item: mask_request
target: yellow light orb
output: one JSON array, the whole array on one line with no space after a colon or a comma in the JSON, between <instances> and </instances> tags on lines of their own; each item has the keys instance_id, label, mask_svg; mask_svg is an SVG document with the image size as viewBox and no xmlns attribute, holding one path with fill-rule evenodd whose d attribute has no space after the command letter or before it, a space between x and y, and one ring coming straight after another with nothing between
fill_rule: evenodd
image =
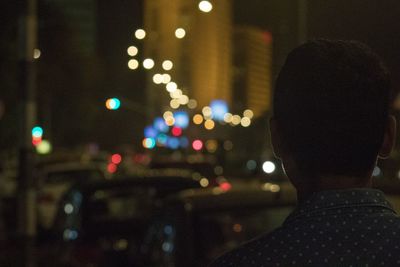
<instances>
[{"instance_id":1,"label":"yellow light orb","mask_svg":"<svg viewBox=\"0 0 400 267\"><path fill-rule=\"evenodd\" d=\"M162 75L163 77L163 82L161 83L165 84L168 84L171 80L171 76L168 74L164 74Z\"/></svg>"},{"instance_id":2,"label":"yellow light orb","mask_svg":"<svg viewBox=\"0 0 400 267\"><path fill-rule=\"evenodd\" d=\"M198 125L202 123L203 121L203 116L199 114L197 114L193 116L193 122Z\"/></svg>"},{"instance_id":3,"label":"yellow light orb","mask_svg":"<svg viewBox=\"0 0 400 267\"><path fill-rule=\"evenodd\" d=\"M211 117L212 115L212 110L209 106L205 106L204 108L203 106L202 112L205 117Z\"/></svg>"},{"instance_id":4,"label":"yellow light orb","mask_svg":"<svg viewBox=\"0 0 400 267\"><path fill-rule=\"evenodd\" d=\"M230 113L226 113L224 116L224 121L227 123L231 123L232 121L232 117L234 116Z\"/></svg>"},{"instance_id":5,"label":"yellow light orb","mask_svg":"<svg viewBox=\"0 0 400 267\"><path fill-rule=\"evenodd\" d=\"M252 119L254 115L253 111L249 109L247 109L243 112L243 116L245 117L249 117L247 118Z\"/></svg>"},{"instance_id":6,"label":"yellow light orb","mask_svg":"<svg viewBox=\"0 0 400 267\"><path fill-rule=\"evenodd\" d=\"M138 49L134 46L130 46L129 48L128 46L127 52L129 56L136 56L138 53Z\"/></svg>"},{"instance_id":7,"label":"yellow light orb","mask_svg":"<svg viewBox=\"0 0 400 267\"><path fill-rule=\"evenodd\" d=\"M177 30L176 28L175 35L178 39L181 39L185 37L186 33L186 31L182 28L178 28Z\"/></svg>"},{"instance_id":8,"label":"yellow light orb","mask_svg":"<svg viewBox=\"0 0 400 267\"><path fill-rule=\"evenodd\" d=\"M146 32L142 29L137 29L135 32L135 37L140 40L145 38L146 34Z\"/></svg>"},{"instance_id":9,"label":"yellow light orb","mask_svg":"<svg viewBox=\"0 0 400 267\"><path fill-rule=\"evenodd\" d=\"M154 66L155 65L154 60L153 60L149 58L148 58L144 60L143 63L143 67L146 69L152 69Z\"/></svg>"},{"instance_id":10,"label":"yellow light orb","mask_svg":"<svg viewBox=\"0 0 400 267\"><path fill-rule=\"evenodd\" d=\"M136 69L139 67L139 63L136 59L132 59L128 61L128 65L129 69L135 70Z\"/></svg>"},{"instance_id":11,"label":"yellow light orb","mask_svg":"<svg viewBox=\"0 0 400 267\"><path fill-rule=\"evenodd\" d=\"M163 76L160 74L157 74L153 75L153 82L156 84L161 84L163 80Z\"/></svg>"},{"instance_id":12,"label":"yellow light orb","mask_svg":"<svg viewBox=\"0 0 400 267\"><path fill-rule=\"evenodd\" d=\"M182 95L178 100L180 105L184 105L188 104L189 100L188 96L184 95Z\"/></svg>"},{"instance_id":13,"label":"yellow light orb","mask_svg":"<svg viewBox=\"0 0 400 267\"><path fill-rule=\"evenodd\" d=\"M209 119L205 121L204 125L207 130L212 130L215 126L215 124L213 120Z\"/></svg>"},{"instance_id":14,"label":"yellow light orb","mask_svg":"<svg viewBox=\"0 0 400 267\"><path fill-rule=\"evenodd\" d=\"M173 117L173 113L170 111L165 111L163 115L164 120L166 120L171 117Z\"/></svg>"},{"instance_id":15,"label":"yellow light orb","mask_svg":"<svg viewBox=\"0 0 400 267\"><path fill-rule=\"evenodd\" d=\"M36 150L38 154L47 154L51 153L52 149L52 146L50 142L46 140L42 140L36 147Z\"/></svg>"},{"instance_id":16,"label":"yellow light orb","mask_svg":"<svg viewBox=\"0 0 400 267\"><path fill-rule=\"evenodd\" d=\"M243 117L241 120L241 125L244 127L249 127L251 123L251 122L250 118L246 117Z\"/></svg>"},{"instance_id":17,"label":"yellow light orb","mask_svg":"<svg viewBox=\"0 0 400 267\"><path fill-rule=\"evenodd\" d=\"M207 178L203 177L204 178L201 178L199 182L202 187L207 187L209 184L209 180Z\"/></svg>"},{"instance_id":18,"label":"yellow light orb","mask_svg":"<svg viewBox=\"0 0 400 267\"><path fill-rule=\"evenodd\" d=\"M234 125L239 125L241 122L241 117L238 115L233 115L231 123Z\"/></svg>"},{"instance_id":19,"label":"yellow light orb","mask_svg":"<svg viewBox=\"0 0 400 267\"><path fill-rule=\"evenodd\" d=\"M211 11L213 7L211 3L208 1L204 0L200 2L198 6L201 11L207 13Z\"/></svg>"},{"instance_id":20,"label":"yellow light orb","mask_svg":"<svg viewBox=\"0 0 400 267\"><path fill-rule=\"evenodd\" d=\"M177 99L181 97L182 95L182 90L178 89L170 93L171 98L177 98Z\"/></svg>"},{"instance_id":21,"label":"yellow light orb","mask_svg":"<svg viewBox=\"0 0 400 267\"><path fill-rule=\"evenodd\" d=\"M41 55L41 50L36 48L35 50L34 48L34 52L33 55L34 59L39 59Z\"/></svg>"},{"instance_id":22,"label":"yellow light orb","mask_svg":"<svg viewBox=\"0 0 400 267\"><path fill-rule=\"evenodd\" d=\"M162 66L163 69L167 71L172 69L173 68L173 64L172 61L168 60L164 60L166 61L163 61Z\"/></svg>"},{"instance_id":23,"label":"yellow light orb","mask_svg":"<svg viewBox=\"0 0 400 267\"><path fill-rule=\"evenodd\" d=\"M174 117L167 117L169 118L165 119L165 123L169 126L173 126L175 124L175 120Z\"/></svg>"},{"instance_id":24,"label":"yellow light orb","mask_svg":"<svg viewBox=\"0 0 400 267\"><path fill-rule=\"evenodd\" d=\"M172 99L170 102L170 107L174 109L180 108L179 107L180 105L178 100L176 99Z\"/></svg>"},{"instance_id":25,"label":"yellow light orb","mask_svg":"<svg viewBox=\"0 0 400 267\"><path fill-rule=\"evenodd\" d=\"M177 90L177 84L174 82L169 82L166 86L166 90L169 92L175 92L173 91Z\"/></svg>"}]
</instances>

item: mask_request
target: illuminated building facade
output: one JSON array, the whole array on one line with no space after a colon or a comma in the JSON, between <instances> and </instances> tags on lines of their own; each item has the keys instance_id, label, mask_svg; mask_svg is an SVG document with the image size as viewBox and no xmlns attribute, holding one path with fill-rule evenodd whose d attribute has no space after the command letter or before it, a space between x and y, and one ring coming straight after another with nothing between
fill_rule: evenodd
<instances>
[{"instance_id":1,"label":"illuminated building facade","mask_svg":"<svg viewBox=\"0 0 400 267\"><path fill-rule=\"evenodd\" d=\"M209 104L214 99L222 99L231 105L232 51L232 27L231 0L225 0L211 1L213 9L209 12L203 12L199 10L199 0L146 0L144 8L144 28L147 34L144 40L144 58L154 58L155 66L148 73L148 87L147 94L149 107L154 115L161 111L157 109L169 106L170 99L164 87L153 83L152 77L158 73L167 73L171 75L172 81L176 82L179 88L192 99L197 101L198 109ZM173 68L167 72L161 67L164 60L172 60Z\"/></svg>"},{"instance_id":2,"label":"illuminated building facade","mask_svg":"<svg viewBox=\"0 0 400 267\"><path fill-rule=\"evenodd\" d=\"M234 34L234 62L235 70L233 96L234 95L235 109L241 110L248 108L252 110L255 117L261 116L265 112L270 110L271 104L272 88L271 76L272 54L272 37L270 33L254 27L249 27L236 27Z\"/></svg>"}]
</instances>

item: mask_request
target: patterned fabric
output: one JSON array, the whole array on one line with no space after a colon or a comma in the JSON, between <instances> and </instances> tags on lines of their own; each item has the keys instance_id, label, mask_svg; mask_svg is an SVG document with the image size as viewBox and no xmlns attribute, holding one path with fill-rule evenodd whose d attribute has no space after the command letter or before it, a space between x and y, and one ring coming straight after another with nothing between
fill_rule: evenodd
<instances>
[{"instance_id":1,"label":"patterned fabric","mask_svg":"<svg viewBox=\"0 0 400 267\"><path fill-rule=\"evenodd\" d=\"M211 266L266 266L360 266L400 266L400 219L387 201L381 191L372 189L348 189L350 190L326 191L318 192L297 207L288 217L281 227L268 234L262 236L217 259Z\"/></svg>"}]
</instances>

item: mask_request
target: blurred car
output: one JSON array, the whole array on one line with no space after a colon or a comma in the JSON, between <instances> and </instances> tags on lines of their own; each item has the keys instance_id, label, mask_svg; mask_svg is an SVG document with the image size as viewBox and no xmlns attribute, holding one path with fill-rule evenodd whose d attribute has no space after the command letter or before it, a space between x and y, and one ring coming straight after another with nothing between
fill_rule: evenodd
<instances>
[{"instance_id":1,"label":"blurred car","mask_svg":"<svg viewBox=\"0 0 400 267\"><path fill-rule=\"evenodd\" d=\"M199 266L206 266L225 251L233 249L242 243L264 233L272 230L280 226L289 213L294 209L296 202L296 195L293 187L287 183L280 184L264 183L257 184L234 184L230 187L221 185L217 187L200 190L187 190L182 192L177 196L170 198L161 219L152 222L141 250L148 255L146 266L166 266L170 267Z\"/></svg>"},{"instance_id":2,"label":"blurred car","mask_svg":"<svg viewBox=\"0 0 400 267\"><path fill-rule=\"evenodd\" d=\"M41 251L46 252L39 266L111 266L115 267L144 266L147 259L141 248L150 221L158 221L158 215L162 209L162 199L171 194L190 188L200 188L199 182L190 176L152 175L147 176L123 177L100 182L78 184L70 189L65 195L58 207L58 213L50 235L42 242ZM50 263L46 262L47 258L57 259Z\"/></svg>"},{"instance_id":3,"label":"blurred car","mask_svg":"<svg viewBox=\"0 0 400 267\"><path fill-rule=\"evenodd\" d=\"M73 185L77 183L84 183L92 181L96 181L105 180L105 173L99 164L88 162L89 163L73 162L67 162L65 163L61 163L46 165L42 166L38 171L38 193L37 207L38 211L38 224L45 229L48 229L52 226L59 202L66 191Z\"/></svg>"}]
</instances>

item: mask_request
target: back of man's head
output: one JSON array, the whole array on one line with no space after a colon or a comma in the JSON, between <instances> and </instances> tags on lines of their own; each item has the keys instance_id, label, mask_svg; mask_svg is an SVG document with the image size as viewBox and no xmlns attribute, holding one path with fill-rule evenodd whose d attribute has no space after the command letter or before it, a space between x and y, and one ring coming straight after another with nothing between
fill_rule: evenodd
<instances>
[{"instance_id":1,"label":"back of man's head","mask_svg":"<svg viewBox=\"0 0 400 267\"><path fill-rule=\"evenodd\" d=\"M343 175L364 176L370 171L376 161L377 155L382 143L389 110L391 94L389 74L379 57L370 50L366 45L353 41L314 40L307 43L293 50L289 55L278 77L274 94L274 117L286 151L289 151L300 171L313 175Z\"/></svg>"}]
</instances>

